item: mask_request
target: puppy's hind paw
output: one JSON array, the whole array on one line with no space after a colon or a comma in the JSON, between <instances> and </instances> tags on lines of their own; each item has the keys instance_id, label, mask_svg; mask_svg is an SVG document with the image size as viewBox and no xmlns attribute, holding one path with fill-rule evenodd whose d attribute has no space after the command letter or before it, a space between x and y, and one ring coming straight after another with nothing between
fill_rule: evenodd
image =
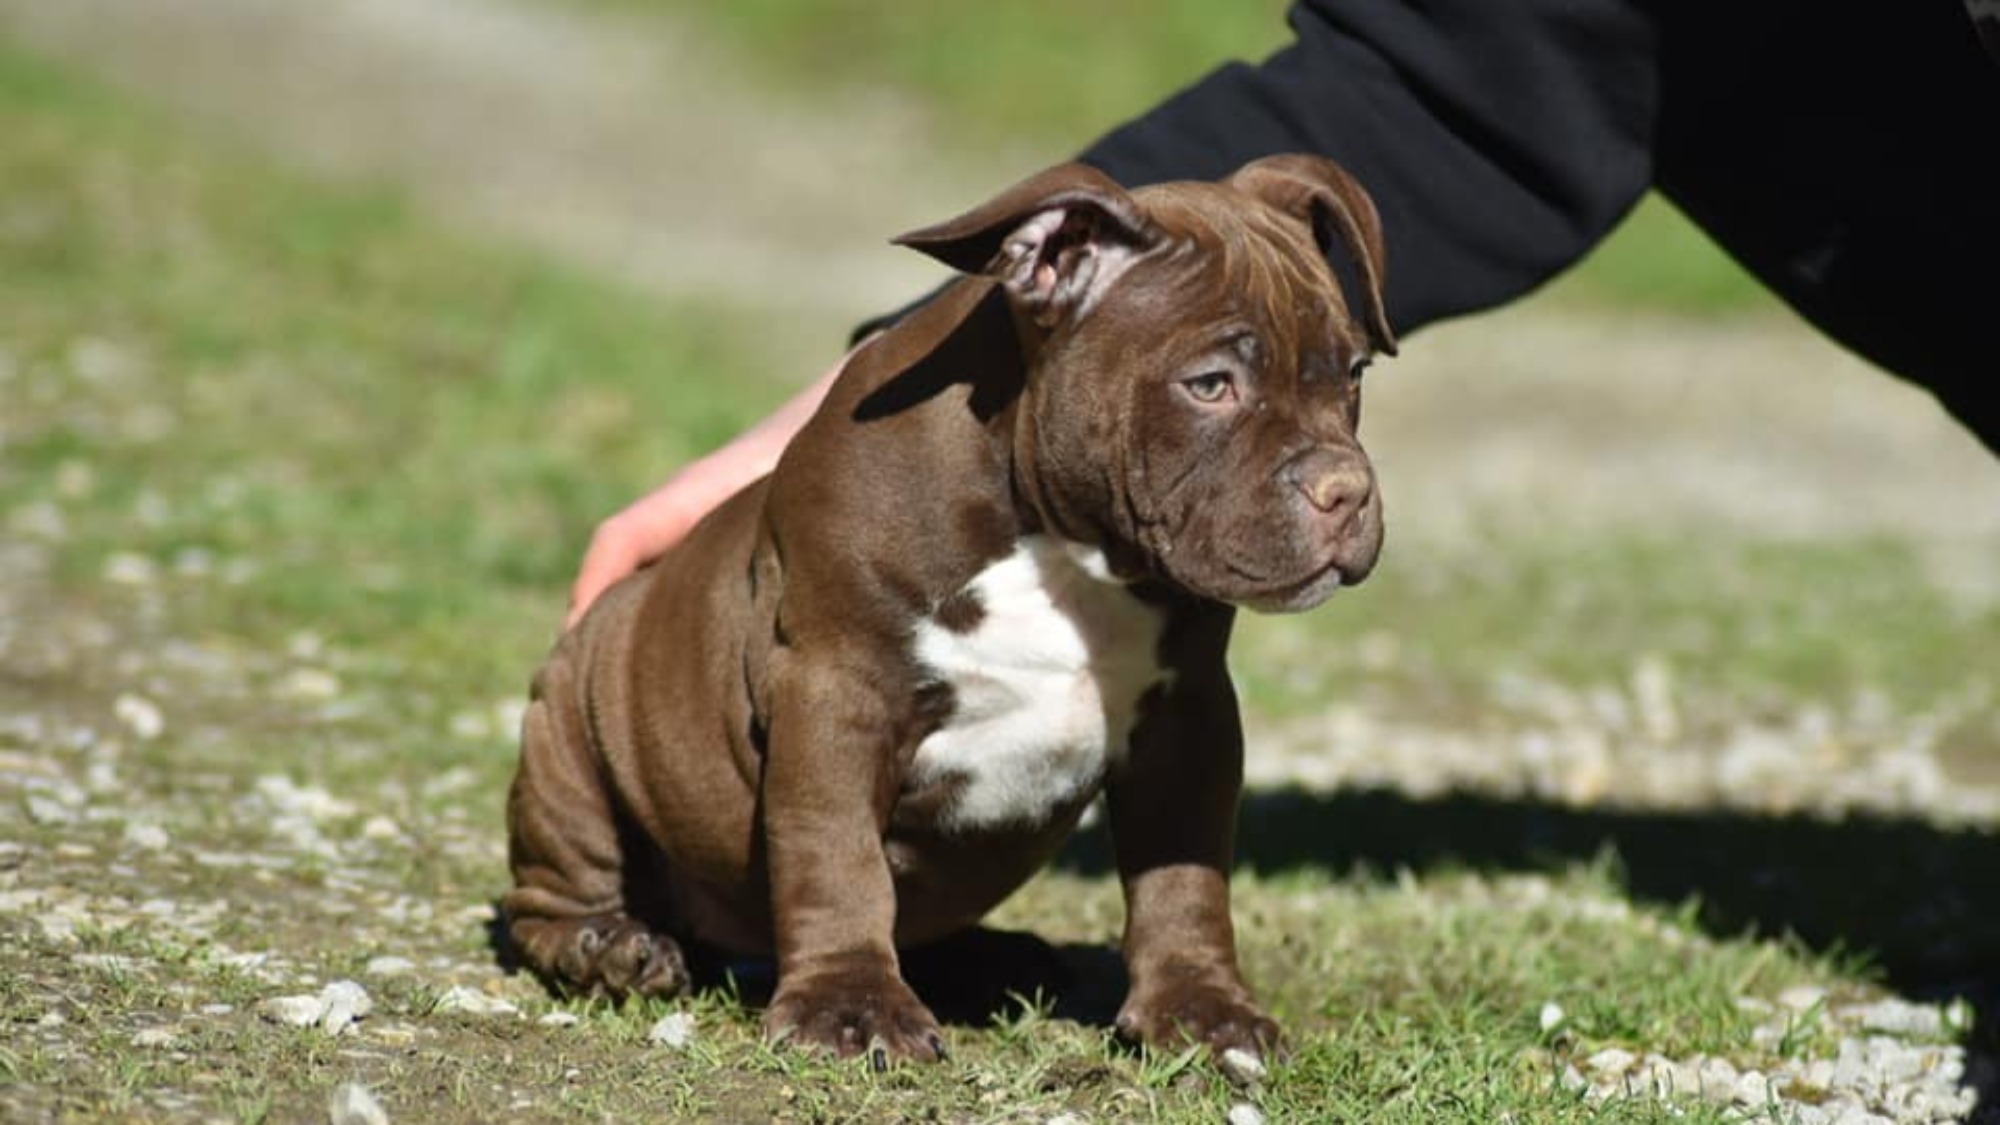
<instances>
[{"instance_id":1,"label":"puppy's hind paw","mask_svg":"<svg viewBox=\"0 0 2000 1125\"><path fill-rule=\"evenodd\" d=\"M528 964L562 993L622 1000L628 996L671 997L686 991L691 981L683 952L675 940L620 912L589 917L518 924L514 932Z\"/></svg>"}]
</instances>

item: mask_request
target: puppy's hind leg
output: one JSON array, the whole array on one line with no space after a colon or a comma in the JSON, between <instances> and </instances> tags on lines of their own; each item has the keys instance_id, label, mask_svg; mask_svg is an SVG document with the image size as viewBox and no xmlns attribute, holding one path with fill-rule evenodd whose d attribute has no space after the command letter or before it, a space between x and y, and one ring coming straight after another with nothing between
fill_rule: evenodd
<instances>
[{"instance_id":1,"label":"puppy's hind leg","mask_svg":"<svg viewBox=\"0 0 2000 1125\"><path fill-rule=\"evenodd\" d=\"M687 989L690 978L682 951L674 939L628 912L625 894L631 857L618 808L588 734L574 680L560 652L539 672L523 726L521 760L508 800L510 862L515 885L502 901L509 939L528 968L560 992L618 999L629 995L673 996Z\"/></svg>"}]
</instances>

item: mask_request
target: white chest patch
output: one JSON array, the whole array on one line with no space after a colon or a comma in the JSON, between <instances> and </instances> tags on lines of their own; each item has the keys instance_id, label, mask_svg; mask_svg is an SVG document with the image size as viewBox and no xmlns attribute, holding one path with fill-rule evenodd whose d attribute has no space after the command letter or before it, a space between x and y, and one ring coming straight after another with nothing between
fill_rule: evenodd
<instances>
[{"instance_id":1,"label":"white chest patch","mask_svg":"<svg viewBox=\"0 0 2000 1125\"><path fill-rule=\"evenodd\" d=\"M915 631L913 654L937 682L951 686L954 706L951 716L918 746L912 768L916 784L957 781L957 793L943 813L943 827L956 830L1042 824L1056 808L1093 790L1122 753L1143 695L1167 677L1156 656L1164 616L1111 578L1100 553L1041 535L1024 538L1014 553L986 568L967 587L984 611L970 631L953 631L927 619Z\"/></svg>"}]
</instances>

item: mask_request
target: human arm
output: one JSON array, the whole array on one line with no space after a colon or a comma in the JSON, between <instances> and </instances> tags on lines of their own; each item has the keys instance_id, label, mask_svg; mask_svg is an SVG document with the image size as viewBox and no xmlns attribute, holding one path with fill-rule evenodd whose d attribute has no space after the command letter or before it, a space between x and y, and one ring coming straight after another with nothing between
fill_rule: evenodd
<instances>
[{"instance_id":1,"label":"human arm","mask_svg":"<svg viewBox=\"0 0 2000 1125\"><path fill-rule=\"evenodd\" d=\"M1216 179L1255 158L1281 152L1308 152L1335 158L1368 188L1381 213L1388 247L1388 317L1400 336L1441 319L1496 307L1533 289L1585 255L1613 228L1652 183L1651 146L1658 101L1658 33L1651 15L1629 0L1533 0L1497 5L1484 0L1441 0L1425 4L1364 0L1302 0L1289 11L1294 41L1260 65L1229 64L1093 144L1081 157L1129 186L1174 179Z\"/></svg>"},{"instance_id":2,"label":"human arm","mask_svg":"<svg viewBox=\"0 0 2000 1125\"><path fill-rule=\"evenodd\" d=\"M811 417L848 360L843 358L760 422L725 445L685 466L656 488L600 523L594 532L572 589L565 627L574 625L605 589L670 549L706 514L735 491L773 470L789 441Z\"/></svg>"}]
</instances>

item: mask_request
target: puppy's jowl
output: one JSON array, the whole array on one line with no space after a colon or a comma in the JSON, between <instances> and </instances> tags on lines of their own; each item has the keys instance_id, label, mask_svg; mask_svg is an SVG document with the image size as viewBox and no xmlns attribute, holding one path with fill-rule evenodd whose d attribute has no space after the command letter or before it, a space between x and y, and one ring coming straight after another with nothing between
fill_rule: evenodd
<instances>
[{"instance_id":1,"label":"puppy's jowl","mask_svg":"<svg viewBox=\"0 0 2000 1125\"><path fill-rule=\"evenodd\" d=\"M766 1030L793 1042L926 1059L945 1052L938 1021L900 976L898 951L964 932L1053 856L1092 799L1104 795L1128 912L1123 943L1131 984L1118 1024L1131 1038L1263 1051L1279 1036L1238 973L1227 886L1243 750L1238 710L1223 660L1235 607L1304 610L1369 573L1382 540L1382 516L1373 471L1356 437L1362 367L1395 345L1383 314L1381 233L1373 204L1341 169L1324 159L1282 155L1250 164L1225 180L1126 190L1083 165L1047 170L963 216L898 239L970 274L859 352L773 473L721 506L667 557L608 592L538 671L509 809L514 887L504 901L509 934L529 967L562 988L586 993L667 995L688 986L683 943L777 961ZM1351 311L1325 254L1348 259L1360 284Z\"/></svg>"}]
</instances>

